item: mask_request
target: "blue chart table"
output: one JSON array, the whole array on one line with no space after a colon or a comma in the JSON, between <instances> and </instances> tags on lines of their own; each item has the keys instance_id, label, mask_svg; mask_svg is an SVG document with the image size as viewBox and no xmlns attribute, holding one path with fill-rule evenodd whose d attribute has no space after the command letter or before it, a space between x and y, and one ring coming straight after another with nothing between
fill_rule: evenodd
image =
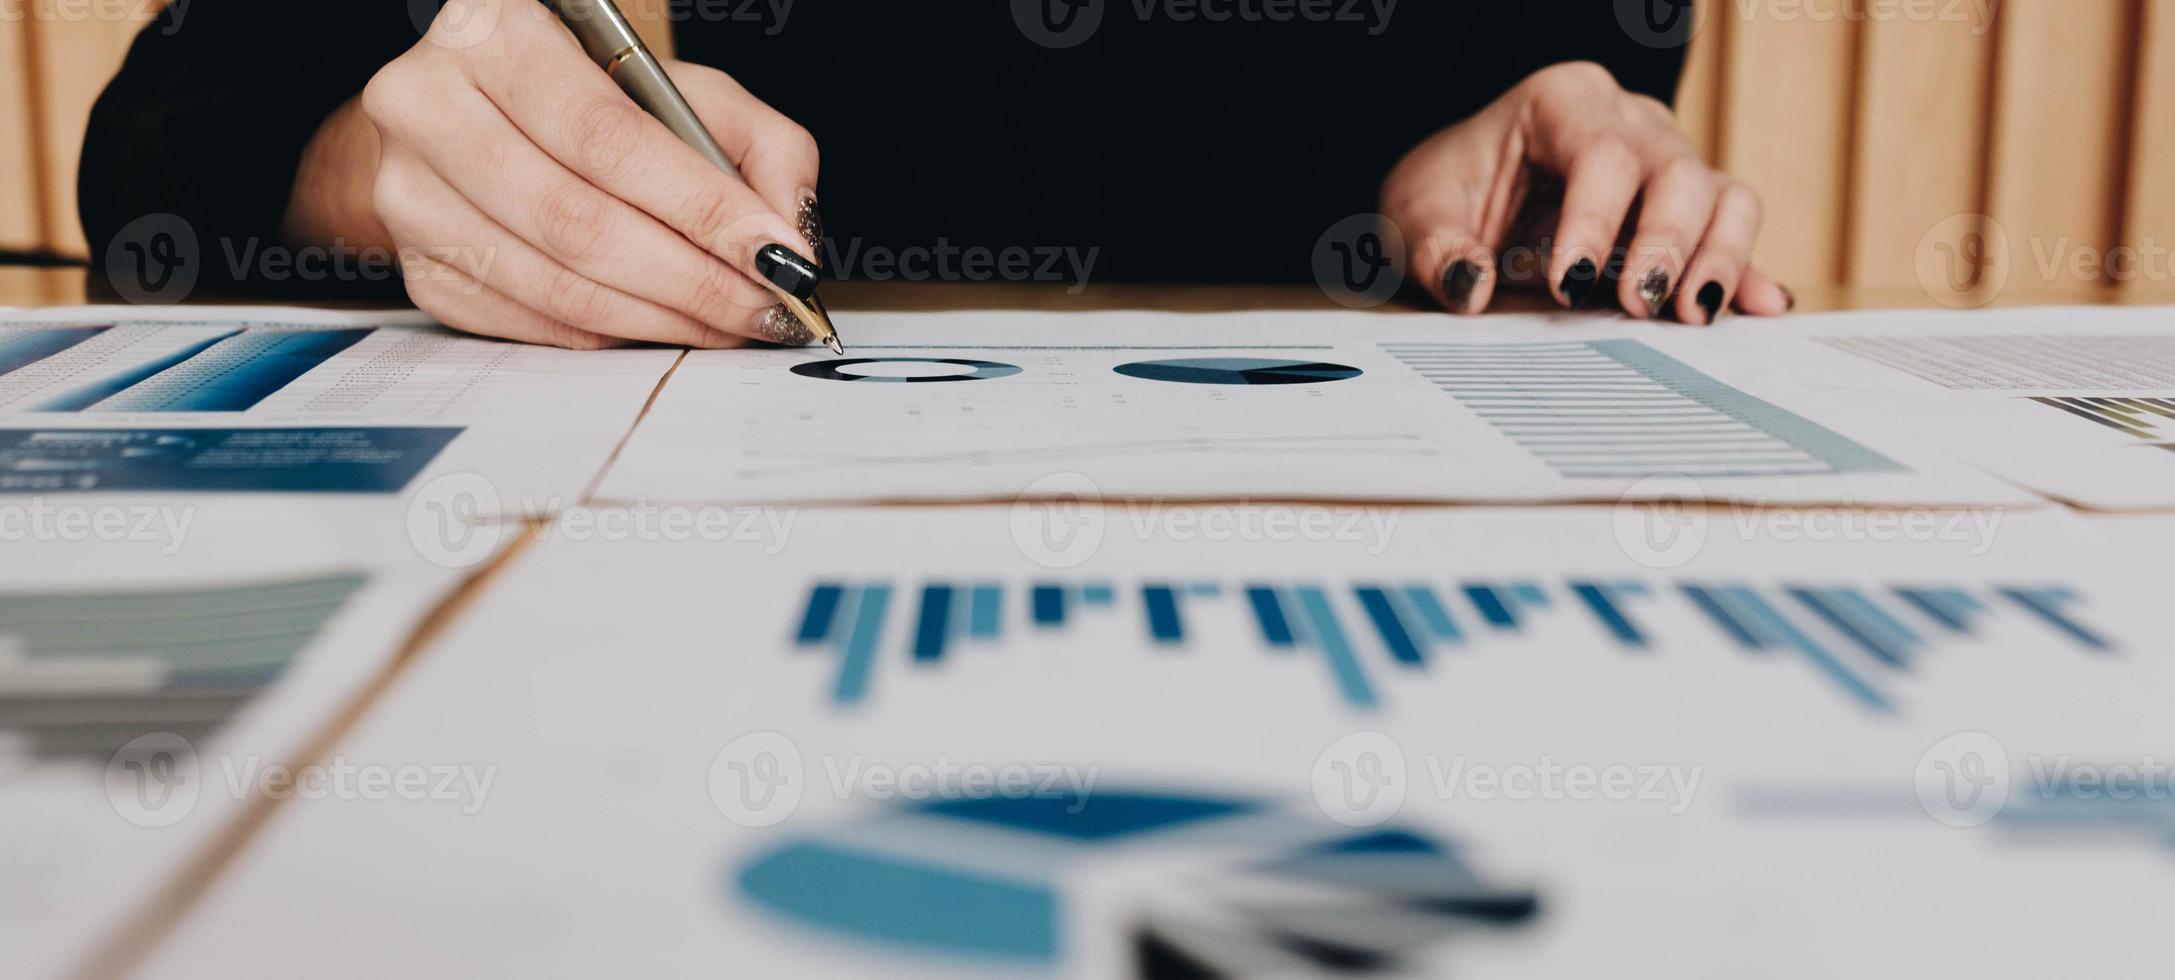
<instances>
[{"instance_id":1,"label":"blue chart table","mask_svg":"<svg viewBox=\"0 0 2175 980\"><path fill-rule=\"evenodd\" d=\"M339 574L227 588L137 592L0 594L0 638L21 646L23 658L0 663L0 731L24 740L38 757L69 757L102 764L128 740L148 732L168 732L193 740L217 730L277 676L366 582L361 575ZM24 683L7 683L20 674Z\"/></svg>"},{"instance_id":2,"label":"blue chart table","mask_svg":"<svg viewBox=\"0 0 2175 980\"><path fill-rule=\"evenodd\" d=\"M1065 934L1066 873L1177 831L1196 843L1250 842L1256 852L1229 873L1337 890L1338 897L1296 902L1253 900L1245 888L1220 901L1226 914L1213 928L1149 908L1121 927L1142 976L1210 976L1224 947L1279 950L1298 965L1349 972L1394 967L1400 956L1481 928L1518 927L1540 914L1540 897L1531 890L1488 884L1459 857L1456 845L1393 826L1354 831L1317 826L1255 800L1097 789L1093 794L962 798L922 804L824 834L802 836L765 851L734 871L734 885L763 909L854 940L1022 966L1055 967L1082 938ZM1390 942L1378 927L1384 916L1400 916L1411 925ZM1230 935L1231 921L1243 923L1244 936ZM1023 866L1036 863L1043 873L1023 873Z\"/></svg>"},{"instance_id":3,"label":"blue chart table","mask_svg":"<svg viewBox=\"0 0 2175 980\"><path fill-rule=\"evenodd\" d=\"M118 490L197 492L267 492L392 493L401 490L464 430L458 427L289 427L277 428L74 429L52 428L0 428L0 493Z\"/></svg>"},{"instance_id":4,"label":"blue chart table","mask_svg":"<svg viewBox=\"0 0 2175 980\"><path fill-rule=\"evenodd\" d=\"M1967 646L2020 624L2035 624L2041 636L2077 652L2102 656L2115 644L2075 613L2083 598L2068 586L1838 586L1777 582L1572 580L1464 582L1448 589L1429 583L1354 582L1336 589L1308 582L1147 582L1122 588L1110 581L1013 583L937 581L920 584L911 602L894 601L911 587L887 582L822 581L811 585L792 637L797 648L831 650L840 665L829 697L842 707L869 699L879 658L890 637L904 636L903 656L913 668L935 668L960 644L998 645L1018 633L1057 634L1084 615L1116 615L1137 619L1143 648L1183 651L1195 638L1187 613L1197 603L1239 603L1255 632L1247 640L1273 655L1311 650L1321 658L1336 696L1355 709L1374 710L1384 701L1384 678L1430 669L1444 653L1475 650L1493 638L1517 637L1543 616L1566 617L1624 654L1646 655L1686 638L1658 634L1649 623L1652 606L1666 600L1684 605L1719 638L1749 654L1793 653L1842 694L1870 711L1887 713L1899 708L1883 680L1909 672L1914 660L1938 645ZM903 635L886 628L893 608L913 610Z\"/></svg>"},{"instance_id":5,"label":"blue chart table","mask_svg":"<svg viewBox=\"0 0 2175 980\"><path fill-rule=\"evenodd\" d=\"M1385 344L1384 349L1566 477L1633 478L1664 474L1692 477L1778 476L1902 471L1901 465L1827 428L1725 384L1634 340L1505 344L1427 343Z\"/></svg>"},{"instance_id":6,"label":"blue chart table","mask_svg":"<svg viewBox=\"0 0 2175 980\"><path fill-rule=\"evenodd\" d=\"M373 327L295 330L232 329L191 335L151 358L116 368L92 361L80 369L89 379L33 400L22 409L37 412L244 412L370 335ZM0 377L71 351L89 350L82 345L111 331L106 327L0 329Z\"/></svg>"}]
</instances>

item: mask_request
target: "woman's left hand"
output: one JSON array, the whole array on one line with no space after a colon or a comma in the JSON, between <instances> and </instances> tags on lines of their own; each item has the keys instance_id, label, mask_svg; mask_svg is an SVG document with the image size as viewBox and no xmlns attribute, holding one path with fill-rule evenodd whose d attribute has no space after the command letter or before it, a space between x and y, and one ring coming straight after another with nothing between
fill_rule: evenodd
<instances>
[{"instance_id":1,"label":"woman's left hand","mask_svg":"<svg viewBox=\"0 0 2175 980\"><path fill-rule=\"evenodd\" d=\"M1751 187L1707 166L1679 131L1670 108L1651 98L1627 92L1599 65L1580 62L1555 65L1534 74L1476 115L1440 132L1407 154L1384 182L1381 210L1407 238L1410 270L1451 312L1473 314L1486 310L1505 263L1526 253L1507 252L1522 215L1543 214L1560 186L1560 210L1545 257L1548 288L1561 304L1575 309L1593 302L1614 273L1618 303L1636 315L1675 318L1687 324L1709 325L1730 307L1752 315L1780 315L1795 305L1788 289L1749 265L1763 206ZM1629 222L1635 222L1618 274L1611 260Z\"/></svg>"}]
</instances>

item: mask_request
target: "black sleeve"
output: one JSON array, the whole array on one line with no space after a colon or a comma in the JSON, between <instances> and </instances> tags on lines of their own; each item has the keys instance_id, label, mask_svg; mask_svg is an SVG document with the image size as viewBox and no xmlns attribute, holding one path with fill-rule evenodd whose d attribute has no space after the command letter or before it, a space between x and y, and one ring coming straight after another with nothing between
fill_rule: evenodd
<instances>
[{"instance_id":1,"label":"black sleeve","mask_svg":"<svg viewBox=\"0 0 2175 980\"><path fill-rule=\"evenodd\" d=\"M199 278L214 282L249 281L254 273L227 258L274 242L303 148L330 111L357 94L378 69L416 43L438 7L436 2L400 0L196 0L169 6L134 42L124 64L92 109L79 170L78 206L96 268L116 235L134 220L156 214L176 214L194 234L202 261Z\"/></svg>"},{"instance_id":2,"label":"black sleeve","mask_svg":"<svg viewBox=\"0 0 2175 980\"><path fill-rule=\"evenodd\" d=\"M1593 61L1606 67L1626 90L1644 94L1673 105L1687 53L1702 18L1717 12L1694 8L1694 0L1577 0L1565 3L1520 0L1501 6L1513 17L1509 31L1501 36L1518 39L1515 47L1518 63L1513 82L1551 64L1573 61ZM1698 0L1700 7L1719 6L1727 0Z\"/></svg>"}]
</instances>

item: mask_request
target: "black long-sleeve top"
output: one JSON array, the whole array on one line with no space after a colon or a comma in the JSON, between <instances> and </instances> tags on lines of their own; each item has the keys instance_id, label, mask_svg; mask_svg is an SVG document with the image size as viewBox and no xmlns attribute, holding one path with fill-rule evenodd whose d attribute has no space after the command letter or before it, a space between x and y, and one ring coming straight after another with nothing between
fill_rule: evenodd
<instances>
[{"instance_id":1,"label":"black long-sleeve top","mask_svg":"<svg viewBox=\"0 0 2175 980\"><path fill-rule=\"evenodd\" d=\"M1659 42L1650 25L1622 23L1618 0L973 0L924 3L872 0L674 0L679 57L719 67L814 134L823 152L820 194L831 240L825 258L850 277L874 258L947 248L1095 251L1094 277L1104 280L1280 281L1307 278L1314 244L1340 218L1373 210L1380 182L1399 157L1431 133L1473 113L1538 68L1569 60L1600 61L1629 89L1669 100L1682 66L1682 46ZM97 256L123 225L145 214L174 213L188 222L208 258L202 274L215 281L234 272L219 256L274 242L302 149L321 120L418 38L437 5L429 0L197 0L165 14L142 34L93 111L81 166L80 212ZM1230 20L1185 19L1185 11L1229 12Z\"/></svg>"}]
</instances>

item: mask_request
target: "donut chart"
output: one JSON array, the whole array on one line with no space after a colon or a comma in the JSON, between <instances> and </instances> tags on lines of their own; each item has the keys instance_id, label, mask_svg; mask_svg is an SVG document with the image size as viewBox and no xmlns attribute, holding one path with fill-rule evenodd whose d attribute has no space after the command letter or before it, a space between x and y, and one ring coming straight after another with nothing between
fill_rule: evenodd
<instances>
[{"instance_id":1,"label":"donut chart","mask_svg":"<svg viewBox=\"0 0 2175 980\"><path fill-rule=\"evenodd\" d=\"M1022 369L1015 365L998 362L960 358L885 357L881 358L844 358L797 364L789 368L793 374L820 380L879 383L929 383L989 380L1019 374ZM880 368L897 365L942 365L960 369L949 373L919 374L885 374L848 370L856 368Z\"/></svg>"}]
</instances>

